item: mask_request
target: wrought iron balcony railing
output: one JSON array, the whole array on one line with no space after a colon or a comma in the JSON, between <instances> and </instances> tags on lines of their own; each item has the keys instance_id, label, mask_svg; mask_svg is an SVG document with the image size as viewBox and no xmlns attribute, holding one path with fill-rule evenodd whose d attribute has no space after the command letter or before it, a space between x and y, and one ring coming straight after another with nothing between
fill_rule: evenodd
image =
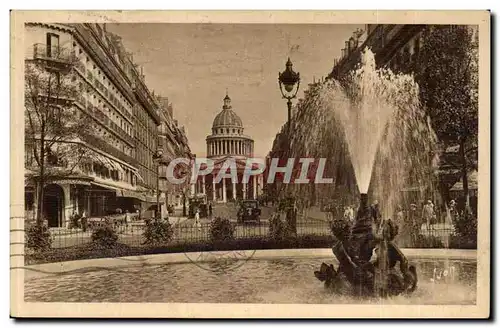
<instances>
[{"instance_id":1,"label":"wrought iron balcony railing","mask_svg":"<svg viewBox=\"0 0 500 328\"><path fill-rule=\"evenodd\" d=\"M62 63L69 64L73 62L75 58L74 50L73 51L64 47L58 46L49 46L45 44L38 43L34 45L34 50L33 55L34 59L40 59L49 60Z\"/></svg>"}]
</instances>

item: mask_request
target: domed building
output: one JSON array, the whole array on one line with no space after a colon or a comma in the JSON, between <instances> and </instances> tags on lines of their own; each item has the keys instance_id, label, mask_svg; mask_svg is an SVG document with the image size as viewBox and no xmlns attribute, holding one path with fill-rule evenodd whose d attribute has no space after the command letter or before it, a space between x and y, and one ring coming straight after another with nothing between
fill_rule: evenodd
<instances>
[{"instance_id":1,"label":"domed building","mask_svg":"<svg viewBox=\"0 0 500 328\"><path fill-rule=\"evenodd\" d=\"M256 199L257 195L257 180L256 176L252 176L247 184L242 184L242 177L246 163L246 159L253 157L254 147L254 141L251 137L244 135L244 127L241 119L232 109L230 97L226 94L223 103L222 110L215 116L212 126L212 134L206 137L207 151L207 158L214 160L214 169L213 174L206 176L202 184L207 192L208 198L215 202L227 202L231 200L242 199ZM218 183L215 183L215 177L219 171L217 171L228 158L235 158L238 171L238 183L233 184L230 178L224 179Z\"/></svg>"}]
</instances>

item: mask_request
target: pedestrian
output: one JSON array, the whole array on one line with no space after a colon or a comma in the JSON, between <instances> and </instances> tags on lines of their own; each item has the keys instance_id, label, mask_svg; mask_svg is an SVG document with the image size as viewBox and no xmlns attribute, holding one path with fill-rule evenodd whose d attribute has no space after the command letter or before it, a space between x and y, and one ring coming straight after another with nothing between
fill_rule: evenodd
<instances>
[{"instance_id":1,"label":"pedestrian","mask_svg":"<svg viewBox=\"0 0 500 328\"><path fill-rule=\"evenodd\" d=\"M421 225L419 221L419 218L417 214L417 205L412 203L410 206L410 209L408 215L408 221L411 227L411 233L410 231L412 245L414 248L417 244L417 241L420 230Z\"/></svg>"},{"instance_id":2,"label":"pedestrian","mask_svg":"<svg viewBox=\"0 0 500 328\"><path fill-rule=\"evenodd\" d=\"M197 208L195 212L195 219L194 226L197 227L198 231L201 231L200 214L200 212L198 208Z\"/></svg>"},{"instance_id":3,"label":"pedestrian","mask_svg":"<svg viewBox=\"0 0 500 328\"><path fill-rule=\"evenodd\" d=\"M126 210L125 213L125 227L128 232L130 224L131 223L131 219L130 214L128 210Z\"/></svg>"},{"instance_id":4,"label":"pedestrian","mask_svg":"<svg viewBox=\"0 0 500 328\"><path fill-rule=\"evenodd\" d=\"M456 203L455 200L451 200L449 206L450 220L452 223L457 215Z\"/></svg>"},{"instance_id":5,"label":"pedestrian","mask_svg":"<svg viewBox=\"0 0 500 328\"><path fill-rule=\"evenodd\" d=\"M81 217L81 221L82 227L83 232L86 232L88 227L88 225L86 212L85 209L82 213Z\"/></svg>"},{"instance_id":6,"label":"pedestrian","mask_svg":"<svg viewBox=\"0 0 500 328\"><path fill-rule=\"evenodd\" d=\"M396 219L395 217L396 224L401 225L404 223L404 215L403 210L401 205L399 205L397 206Z\"/></svg>"},{"instance_id":7,"label":"pedestrian","mask_svg":"<svg viewBox=\"0 0 500 328\"><path fill-rule=\"evenodd\" d=\"M423 220L426 225L426 227L428 231L432 228L433 220L435 220L435 217L434 206L431 200L429 199L425 205L424 205L422 214Z\"/></svg>"},{"instance_id":8,"label":"pedestrian","mask_svg":"<svg viewBox=\"0 0 500 328\"><path fill-rule=\"evenodd\" d=\"M209 202L209 216L212 217L213 210L212 206L212 202Z\"/></svg>"}]
</instances>

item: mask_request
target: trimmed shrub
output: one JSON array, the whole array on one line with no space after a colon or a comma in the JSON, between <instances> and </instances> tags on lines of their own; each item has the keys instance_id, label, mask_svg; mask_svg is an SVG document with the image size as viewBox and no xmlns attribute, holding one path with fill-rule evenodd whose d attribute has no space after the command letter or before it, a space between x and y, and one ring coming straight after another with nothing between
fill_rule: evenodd
<instances>
[{"instance_id":1,"label":"trimmed shrub","mask_svg":"<svg viewBox=\"0 0 500 328\"><path fill-rule=\"evenodd\" d=\"M293 237L287 240L281 241L271 240L266 236L228 240L215 244L207 241L193 242L175 242L168 246L162 245L151 246L147 245L139 246L131 246L119 243L113 249L97 249L90 244L82 245L77 245L66 248L54 248L40 256L40 254L27 254L25 260L27 264L36 264L98 258L130 256L171 253L213 251L249 250L270 249L305 248L322 248L331 247L333 240L333 236L309 235Z\"/></svg>"},{"instance_id":2,"label":"trimmed shrub","mask_svg":"<svg viewBox=\"0 0 500 328\"><path fill-rule=\"evenodd\" d=\"M109 223L109 220L106 220L107 224L97 227L92 233L91 238L93 243L97 246L101 248L112 248L116 246L118 240L118 236L116 231L111 223Z\"/></svg>"},{"instance_id":3,"label":"trimmed shrub","mask_svg":"<svg viewBox=\"0 0 500 328\"><path fill-rule=\"evenodd\" d=\"M454 222L455 232L458 236L470 238L477 238L477 217L472 215L468 215L462 214L463 215L458 215L454 217Z\"/></svg>"},{"instance_id":4,"label":"trimmed shrub","mask_svg":"<svg viewBox=\"0 0 500 328\"><path fill-rule=\"evenodd\" d=\"M332 221L330 227L332 233L336 239L340 241L344 241L348 239L350 235L351 227L351 222L342 218L337 218Z\"/></svg>"},{"instance_id":5,"label":"trimmed shrub","mask_svg":"<svg viewBox=\"0 0 500 328\"><path fill-rule=\"evenodd\" d=\"M209 233L210 231L210 237L212 242L221 242L235 239L234 238L235 226L231 223L229 219L225 218L217 217L211 221L210 226Z\"/></svg>"},{"instance_id":6,"label":"trimmed shrub","mask_svg":"<svg viewBox=\"0 0 500 328\"><path fill-rule=\"evenodd\" d=\"M33 224L28 227L25 234L25 238L26 246L36 252L45 251L50 249L52 240L49 228L45 225Z\"/></svg>"},{"instance_id":7,"label":"trimmed shrub","mask_svg":"<svg viewBox=\"0 0 500 328\"><path fill-rule=\"evenodd\" d=\"M151 245L168 244L172 240L174 233L173 227L167 219L154 218L150 220L146 220L143 235L144 240L142 244Z\"/></svg>"},{"instance_id":8,"label":"trimmed shrub","mask_svg":"<svg viewBox=\"0 0 500 328\"><path fill-rule=\"evenodd\" d=\"M450 238L450 242L449 246L450 248L463 249L477 249L477 236L467 236L451 235Z\"/></svg>"}]
</instances>

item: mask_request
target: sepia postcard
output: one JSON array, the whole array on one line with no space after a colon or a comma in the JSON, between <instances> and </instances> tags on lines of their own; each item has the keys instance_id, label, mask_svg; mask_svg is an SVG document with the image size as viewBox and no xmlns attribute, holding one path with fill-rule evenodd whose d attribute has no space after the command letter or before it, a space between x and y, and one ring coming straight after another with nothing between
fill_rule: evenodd
<instances>
[{"instance_id":1,"label":"sepia postcard","mask_svg":"<svg viewBox=\"0 0 500 328\"><path fill-rule=\"evenodd\" d=\"M11 11L11 196L10 231L11 317L163 318L490 318L490 11Z\"/></svg>"}]
</instances>

